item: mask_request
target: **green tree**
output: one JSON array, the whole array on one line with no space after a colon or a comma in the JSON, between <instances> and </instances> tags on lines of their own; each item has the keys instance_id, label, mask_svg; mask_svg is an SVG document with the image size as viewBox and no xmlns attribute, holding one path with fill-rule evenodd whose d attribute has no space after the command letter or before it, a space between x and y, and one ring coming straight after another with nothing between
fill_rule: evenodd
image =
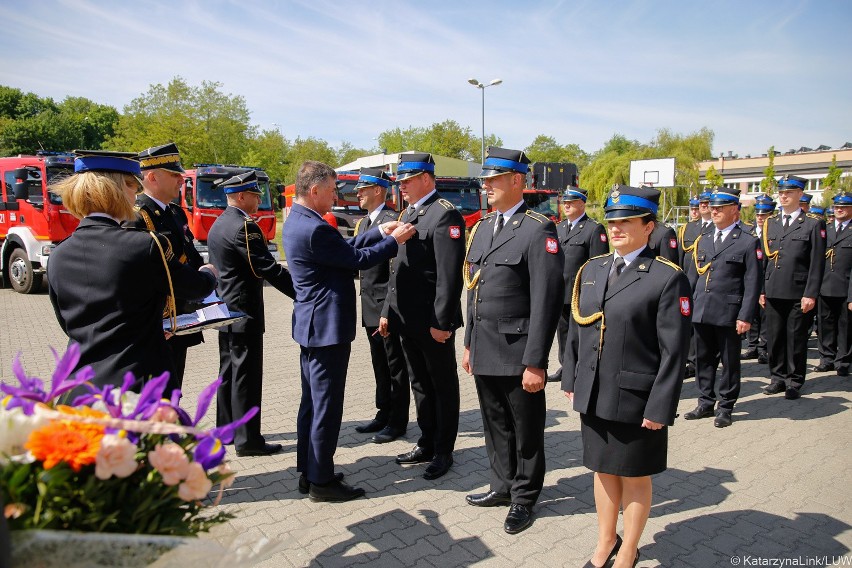
<instances>
[{"instance_id":1,"label":"green tree","mask_svg":"<svg viewBox=\"0 0 852 568\"><path fill-rule=\"evenodd\" d=\"M301 165L308 160L315 160L331 165L335 164L337 160L337 155L334 149L324 140L311 137L306 138L297 138L292 144L286 158L286 162L284 180L285 184L294 183L296 176Z\"/></svg>"},{"instance_id":2,"label":"green tree","mask_svg":"<svg viewBox=\"0 0 852 568\"><path fill-rule=\"evenodd\" d=\"M287 159L291 146L287 139L283 137L279 130L263 130L253 138L249 140L245 152L239 161L240 165L249 165L263 168L273 182L283 183L288 171L288 164Z\"/></svg>"},{"instance_id":3,"label":"green tree","mask_svg":"<svg viewBox=\"0 0 852 568\"><path fill-rule=\"evenodd\" d=\"M165 86L161 84L151 85L146 93L134 99L126 106L113 136L107 141L111 147L118 150L135 151L172 141L178 145L184 163L237 163L241 161L250 139L254 138L256 129L250 125L250 115L244 97L221 93L221 83L204 81L197 87L188 85L181 77L175 77Z\"/></svg>"},{"instance_id":4,"label":"green tree","mask_svg":"<svg viewBox=\"0 0 852 568\"><path fill-rule=\"evenodd\" d=\"M769 162L764 171L764 178L761 180L760 185L761 192L769 194L774 193L777 186L777 181L775 178L776 173L774 167L774 161L775 153L774 146L770 146L767 153Z\"/></svg>"},{"instance_id":5,"label":"green tree","mask_svg":"<svg viewBox=\"0 0 852 568\"><path fill-rule=\"evenodd\" d=\"M481 138L473 133L470 127L463 127L453 120L446 120L440 123L434 123L428 127L415 127L411 126L405 129L396 128L382 132L378 137L378 147L386 149L388 153L396 153L413 150L432 153L438 155L467 160L479 160L481 151ZM492 134L486 136L486 146L502 144L502 140Z\"/></svg>"},{"instance_id":6,"label":"green tree","mask_svg":"<svg viewBox=\"0 0 852 568\"><path fill-rule=\"evenodd\" d=\"M721 187L724 183L724 179L722 175L717 171L713 165L711 165L705 174L705 179L707 183L707 187L711 189L714 188Z\"/></svg>"},{"instance_id":7,"label":"green tree","mask_svg":"<svg viewBox=\"0 0 852 568\"><path fill-rule=\"evenodd\" d=\"M532 162L568 162L575 163L581 170L588 164L590 160L589 155L576 144L571 144L563 146L559 144L553 137L542 134L539 134L530 145L525 148L525 152Z\"/></svg>"},{"instance_id":8,"label":"green tree","mask_svg":"<svg viewBox=\"0 0 852 568\"><path fill-rule=\"evenodd\" d=\"M837 194L840 187L840 182L842 177L843 171L837 164L836 153L832 157L832 161L826 176L822 181L823 192L822 199L823 205L827 206L832 202L832 198Z\"/></svg>"},{"instance_id":9,"label":"green tree","mask_svg":"<svg viewBox=\"0 0 852 568\"><path fill-rule=\"evenodd\" d=\"M335 167L338 167L348 163L352 162L361 157L373 154L373 151L354 147L349 141L343 141L335 151L337 156L334 164L331 164Z\"/></svg>"}]
</instances>

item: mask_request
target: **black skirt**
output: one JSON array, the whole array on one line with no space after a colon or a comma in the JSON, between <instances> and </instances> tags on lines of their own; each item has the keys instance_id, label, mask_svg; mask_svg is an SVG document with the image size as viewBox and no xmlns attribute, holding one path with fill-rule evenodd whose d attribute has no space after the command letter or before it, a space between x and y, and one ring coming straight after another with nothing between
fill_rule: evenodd
<instances>
[{"instance_id":1,"label":"black skirt","mask_svg":"<svg viewBox=\"0 0 852 568\"><path fill-rule=\"evenodd\" d=\"M627 477L641 477L663 472L667 467L667 454L668 426L658 430L650 430L639 425L610 421L591 415L581 414L581 431L583 443L583 464L589 469L595 472Z\"/></svg>"}]
</instances>

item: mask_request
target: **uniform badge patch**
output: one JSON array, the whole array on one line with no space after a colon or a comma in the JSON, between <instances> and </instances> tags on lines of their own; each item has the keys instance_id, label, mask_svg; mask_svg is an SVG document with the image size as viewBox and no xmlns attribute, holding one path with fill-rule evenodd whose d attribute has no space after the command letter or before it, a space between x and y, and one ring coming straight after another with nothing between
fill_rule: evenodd
<instances>
[{"instance_id":1,"label":"uniform badge patch","mask_svg":"<svg viewBox=\"0 0 852 568\"><path fill-rule=\"evenodd\" d=\"M556 239L549 236L546 240L546 250L548 253L555 254L558 252L558 243Z\"/></svg>"},{"instance_id":2,"label":"uniform badge patch","mask_svg":"<svg viewBox=\"0 0 852 568\"><path fill-rule=\"evenodd\" d=\"M680 297L680 308L681 314L685 316L689 316L691 312L690 305L690 299L687 297Z\"/></svg>"},{"instance_id":3,"label":"uniform badge patch","mask_svg":"<svg viewBox=\"0 0 852 568\"><path fill-rule=\"evenodd\" d=\"M600 237L601 242L605 243L607 242L607 238L606 234L602 233L601 232Z\"/></svg>"},{"instance_id":4,"label":"uniform badge patch","mask_svg":"<svg viewBox=\"0 0 852 568\"><path fill-rule=\"evenodd\" d=\"M672 249L676 249L677 247L677 240L675 239L670 239L669 243L669 247Z\"/></svg>"},{"instance_id":5,"label":"uniform badge patch","mask_svg":"<svg viewBox=\"0 0 852 568\"><path fill-rule=\"evenodd\" d=\"M763 253L762 249L756 249L756 255L758 260L762 260L763 258Z\"/></svg>"},{"instance_id":6,"label":"uniform badge patch","mask_svg":"<svg viewBox=\"0 0 852 568\"><path fill-rule=\"evenodd\" d=\"M824 238L826 237L826 233L825 229L821 229L820 232L822 238Z\"/></svg>"},{"instance_id":7,"label":"uniform badge patch","mask_svg":"<svg viewBox=\"0 0 852 568\"><path fill-rule=\"evenodd\" d=\"M461 230L460 226L450 226L449 229L449 234L452 239L459 239L461 236Z\"/></svg>"}]
</instances>

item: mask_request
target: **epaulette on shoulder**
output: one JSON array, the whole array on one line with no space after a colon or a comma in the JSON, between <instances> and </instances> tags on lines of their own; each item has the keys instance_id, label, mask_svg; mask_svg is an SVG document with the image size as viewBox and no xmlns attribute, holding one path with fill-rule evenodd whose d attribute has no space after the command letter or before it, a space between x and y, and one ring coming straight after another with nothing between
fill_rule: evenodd
<instances>
[{"instance_id":1,"label":"epaulette on shoulder","mask_svg":"<svg viewBox=\"0 0 852 568\"><path fill-rule=\"evenodd\" d=\"M450 210L455 209L455 206L449 201L441 197L438 201L445 209Z\"/></svg>"},{"instance_id":2,"label":"epaulette on shoulder","mask_svg":"<svg viewBox=\"0 0 852 568\"><path fill-rule=\"evenodd\" d=\"M524 213L526 215L540 223L545 223L551 219L537 212L527 209Z\"/></svg>"},{"instance_id":3,"label":"epaulette on shoulder","mask_svg":"<svg viewBox=\"0 0 852 568\"><path fill-rule=\"evenodd\" d=\"M592 257L589 260L589 261L594 260L599 258L603 258L603 257L612 255L611 251L610 253L606 253Z\"/></svg>"},{"instance_id":4,"label":"epaulette on shoulder","mask_svg":"<svg viewBox=\"0 0 852 568\"><path fill-rule=\"evenodd\" d=\"M137 204L133 208L135 212L139 212L142 208L141 205Z\"/></svg>"},{"instance_id":5,"label":"epaulette on shoulder","mask_svg":"<svg viewBox=\"0 0 852 568\"><path fill-rule=\"evenodd\" d=\"M780 218L781 214L781 212L779 211L777 211L770 216L769 219Z\"/></svg>"},{"instance_id":6,"label":"epaulette on shoulder","mask_svg":"<svg viewBox=\"0 0 852 568\"><path fill-rule=\"evenodd\" d=\"M667 258L660 256L656 256L656 260L672 268L677 271L682 271L681 267L667 259Z\"/></svg>"},{"instance_id":7,"label":"epaulette on shoulder","mask_svg":"<svg viewBox=\"0 0 852 568\"><path fill-rule=\"evenodd\" d=\"M818 220L824 220L824 217L820 216L816 214L813 214L809 212L807 212L806 215L807 217Z\"/></svg>"},{"instance_id":8,"label":"epaulette on shoulder","mask_svg":"<svg viewBox=\"0 0 852 568\"><path fill-rule=\"evenodd\" d=\"M499 213L496 211L491 211L481 218L482 219L487 219L494 216Z\"/></svg>"}]
</instances>

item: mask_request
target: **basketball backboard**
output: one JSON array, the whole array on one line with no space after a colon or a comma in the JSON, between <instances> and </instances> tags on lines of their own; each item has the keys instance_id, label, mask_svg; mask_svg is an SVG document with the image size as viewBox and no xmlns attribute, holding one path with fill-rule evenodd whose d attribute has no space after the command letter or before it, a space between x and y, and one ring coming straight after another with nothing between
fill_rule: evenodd
<instances>
[{"instance_id":1,"label":"basketball backboard","mask_svg":"<svg viewBox=\"0 0 852 568\"><path fill-rule=\"evenodd\" d=\"M639 187L645 185L649 185L655 187L674 187L675 158L662 158L664 159L632 160L630 164L630 185L634 187Z\"/></svg>"}]
</instances>

